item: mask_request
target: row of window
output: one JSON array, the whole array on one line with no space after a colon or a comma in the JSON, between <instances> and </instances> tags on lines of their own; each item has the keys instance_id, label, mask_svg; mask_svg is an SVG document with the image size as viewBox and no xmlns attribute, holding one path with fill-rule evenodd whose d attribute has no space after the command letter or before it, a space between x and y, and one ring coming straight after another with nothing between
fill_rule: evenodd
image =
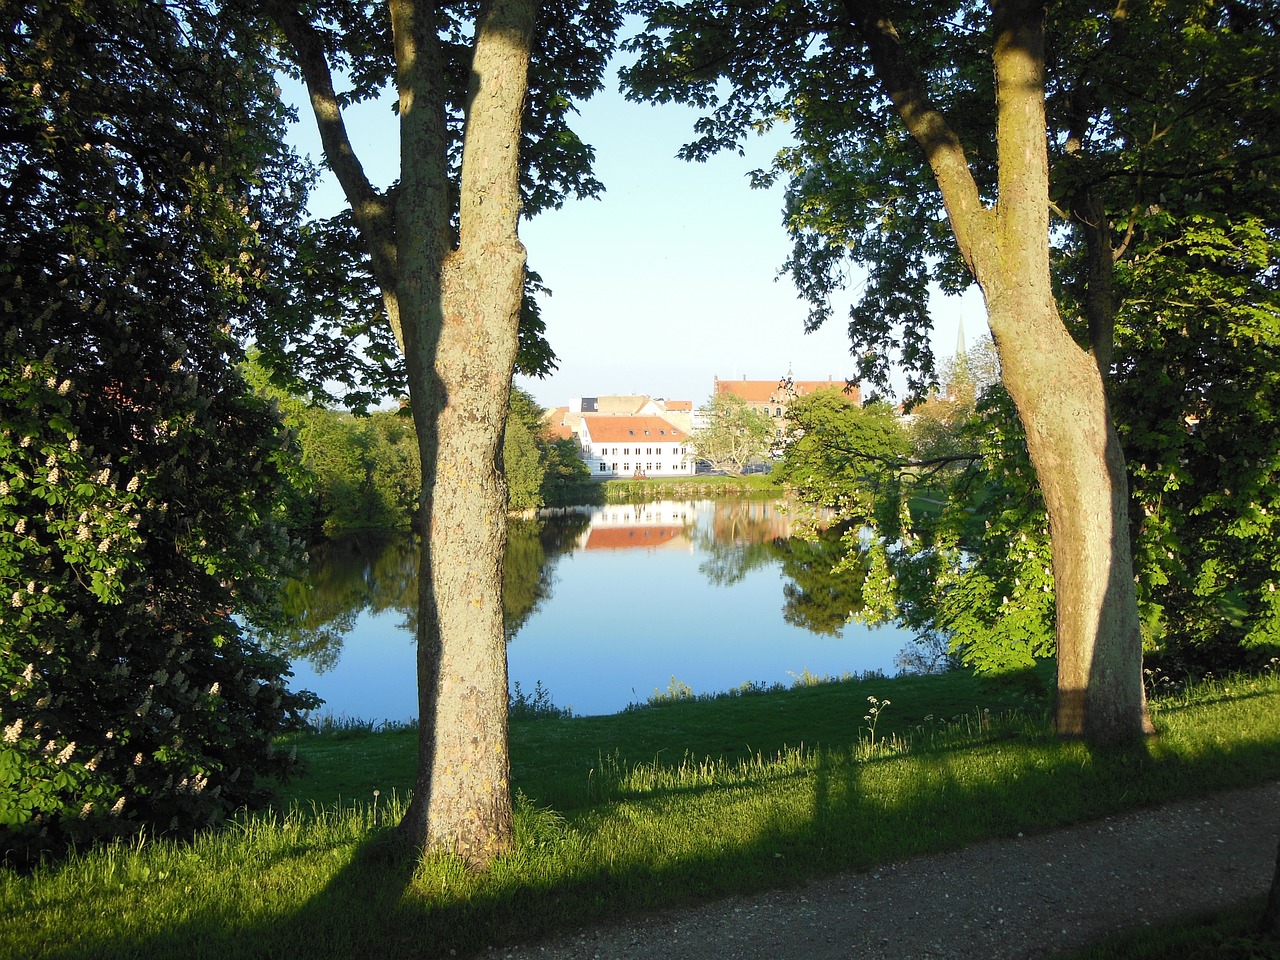
<instances>
[{"instance_id":1,"label":"row of window","mask_svg":"<svg viewBox=\"0 0 1280 960\"><path fill-rule=\"evenodd\" d=\"M619 449L615 447L611 449L607 448L600 448L598 455L602 456L619 454ZM662 448L647 448L644 448L644 455L661 455L665 452ZM675 455L685 455L685 448L672 448L669 452ZM625 446L622 450L622 456L630 456L632 453L632 449ZM642 449L636 446L635 454L640 455Z\"/></svg>"},{"instance_id":2,"label":"row of window","mask_svg":"<svg viewBox=\"0 0 1280 960\"><path fill-rule=\"evenodd\" d=\"M638 462L634 465L636 470L642 469L646 472L656 469L661 471L664 467L663 463L659 461L658 463L649 462L642 465ZM599 465L599 472L604 473L609 472L618 473L620 465L616 462L609 464L602 462ZM627 473L631 471L632 467L630 463L622 462L622 472ZM677 469L688 469L686 464L682 462Z\"/></svg>"}]
</instances>

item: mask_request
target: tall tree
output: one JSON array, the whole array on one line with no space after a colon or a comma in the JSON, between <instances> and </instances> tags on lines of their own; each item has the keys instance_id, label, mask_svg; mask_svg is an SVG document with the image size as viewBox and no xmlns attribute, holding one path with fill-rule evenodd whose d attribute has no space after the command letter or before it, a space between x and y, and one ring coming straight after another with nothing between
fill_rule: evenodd
<instances>
[{"instance_id":1,"label":"tall tree","mask_svg":"<svg viewBox=\"0 0 1280 960\"><path fill-rule=\"evenodd\" d=\"M690 435L690 444L699 458L708 462L713 468L741 475L749 464L760 461L768 454L774 443L774 427L771 418L765 413L750 406L742 398L730 393L717 393L698 411L701 423Z\"/></svg>"},{"instance_id":2,"label":"tall tree","mask_svg":"<svg viewBox=\"0 0 1280 960\"><path fill-rule=\"evenodd\" d=\"M263 651L243 629L244 622L270 620L278 581L292 554L280 496L291 474L288 435L267 403L251 393L236 368L243 355L229 331L255 321L301 213L306 175L284 145L285 122L270 69L254 54L258 39L205 3L37 0L0 7L0 337L0 580L5 598L0 628L0 859L34 857L74 842L136 830L191 830L263 798L263 783L289 769L287 753L271 751L275 734L301 725L300 712L317 701L285 690L287 663Z\"/></svg>"},{"instance_id":3,"label":"tall tree","mask_svg":"<svg viewBox=\"0 0 1280 960\"><path fill-rule=\"evenodd\" d=\"M510 846L512 823L506 724L507 680L501 599L506 507L500 454L527 279L525 253L517 233L517 218L557 204L569 190L588 194L599 187L589 176L590 153L565 126L572 98L596 91L618 22L614 3L499 0L479 4L329 2L302 7L288 0L271 0L268 9L308 90L327 161L344 191L381 297L385 324L402 352L423 470L420 526L424 533L417 636L420 720L419 775L402 831L419 848L456 854L480 867ZM386 84L394 84L400 127L401 179L392 191L379 191L366 178L344 124L343 107L348 101L373 96ZM342 95L335 87L334 64L345 67L355 87Z\"/></svg>"},{"instance_id":4,"label":"tall tree","mask_svg":"<svg viewBox=\"0 0 1280 960\"><path fill-rule=\"evenodd\" d=\"M931 375L926 294L930 278L952 291L972 279L983 291L1006 386L1015 403L1046 504L1052 536L1059 691L1058 730L1102 742L1134 740L1147 726L1141 680L1141 641L1132 569L1125 467L1104 380L1112 361L1113 316L1108 313L1108 268L1132 218L1104 218L1116 197L1068 174L1085 166L1066 162L1106 152L1109 164L1092 166L1099 185L1141 182L1156 145L1148 136L1141 147L1124 122L1129 101L1160 113L1159 136L1195 125L1203 107L1181 111L1205 86L1189 55L1172 58L1176 98L1101 82L1094 61L1111 56L1110 81L1133 69L1133 48L1115 49L1136 35L1154 47L1230 35L1235 18L1267 22L1258 4L1238 4L1226 13L1196 2L1141 6L1076 3L1056 6L1047 49L1043 3L999 0L993 3L836 3L800 11L768 5L645 3L652 28L629 80L649 97L683 97L713 110L686 154L696 157L732 142L754 123L784 117L793 121L798 144L780 159L779 171L791 174L788 222L797 244L789 267L815 305L811 322L826 320L849 257L870 269L849 326L864 378L883 383L889 357L896 351L922 390ZM1051 238L1090 234L1106 239L1107 258L1092 258L1087 307L1071 296L1057 300L1051 274ZM1270 87L1245 69L1240 88ZM732 80L724 97L713 82L721 76ZM1234 152L1235 141L1218 139L1218 150ZM1160 170L1169 183L1188 172ZM1236 132L1251 155L1250 132ZM1051 212L1065 215L1051 231Z\"/></svg>"}]
</instances>

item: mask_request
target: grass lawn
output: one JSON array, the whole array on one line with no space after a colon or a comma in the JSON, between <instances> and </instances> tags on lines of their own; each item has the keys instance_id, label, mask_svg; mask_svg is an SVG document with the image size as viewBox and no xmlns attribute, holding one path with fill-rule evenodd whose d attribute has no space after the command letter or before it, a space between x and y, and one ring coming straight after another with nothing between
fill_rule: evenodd
<instances>
[{"instance_id":1,"label":"grass lawn","mask_svg":"<svg viewBox=\"0 0 1280 960\"><path fill-rule=\"evenodd\" d=\"M518 721L512 725L513 782L517 792L517 849L479 877L444 858L417 862L397 847L391 828L401 811L416 765L414 731L342 731L301 738L296 747L306 766L274 811L252 815L189 842L137 842L91 851L28 878L0 872L0 956L39 958L440 957L643 911L799 882L814 875L957 847L977 840L1041 830L1126 809L1280 778L1280 681L1272 674L1195 686L1152 702L1160 736L1138 752L1098 753L1048 734L1044 674L995 685L957 672L943 677L872 678L710 699L680 699L612 716Z\"/></svg>"}]
</instances>

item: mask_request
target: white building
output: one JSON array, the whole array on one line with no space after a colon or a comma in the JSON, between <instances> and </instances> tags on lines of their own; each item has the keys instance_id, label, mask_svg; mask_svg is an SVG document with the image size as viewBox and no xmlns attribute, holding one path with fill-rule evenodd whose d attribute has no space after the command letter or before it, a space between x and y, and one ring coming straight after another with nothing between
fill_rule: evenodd
<instances>
[{"instance_id":1,"label":"white building","mask_svg":"<svg viewBox=\"0 0 1280 960\"><path fill-rule=\"evenodd\" d=\"M686 476L695 473L695 458L688 444L688 434L665 419L657 416L618 416L584 414L578 426L578 435L583 457L593 476L604 479L637 476Z\"/></svg>"}]
</instances>

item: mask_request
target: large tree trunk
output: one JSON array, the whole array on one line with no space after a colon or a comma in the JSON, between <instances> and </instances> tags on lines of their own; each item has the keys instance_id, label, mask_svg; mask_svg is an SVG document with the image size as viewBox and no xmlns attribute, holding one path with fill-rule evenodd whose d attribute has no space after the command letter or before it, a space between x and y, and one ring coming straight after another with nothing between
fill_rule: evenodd
<instances>
[{"instance_id":1,"label":"large tree trunk","mask_svg":"<svg viewBox=\"0 0 1280 960\"><path fill-rule=\"evenodd\" d=\"M516 234L519 210L518 149L533 24L533 0L493 0L478 21L464 140L457 249L447 253L449 190L443 171L444 118L432 86L441 82L437 58L425 54L436 42L433 17L397 20L397 59L401 64L402 194L397 214L401 273L399 305L424 477L421 507L424 535L419 592L418 655L419 709L419 769L413 798L401 828L407 838L424 851L454 854L481 868L510 847L512 833L507 724L508 688L502 609L502 567L506 536L506 496L499 453L507 415L525 273L525 251ZM428 151L436 167L422 165Z\"/></svg>"},{"instance_id":2,"label":"large tree trunk","mask_svg":"<svg viewBox=\"0 0 1280 960\"><path fill-rule=\"evenodd\" d=\"M938 182L960 252L983 291L1006 385L1026 429L1030 455L1047 504L1052 542L1057 619L1058 688L1057 727L1060 733L1102 744L1136 741L1148 728L1142 679L1141 638L1129 540L1126 471L1097 362L1073 341L1058 315L1050 278L1049 235L1049 180L1044 99L1044 0L997 0L993 2L997 96L998 203L994 209L984 206L962 145L942 115L933 108L891 22L873 0L850 1L846 7L866 42L879 80L907 128L923 149Z\"/></svg>"},{"instance_id":3,"label":"large tree trunk","mask_svg":"<svg viewBox=\"0 0 1280 960\"><path fill-rule=\"evenodd\" d=\"M1141 640L1128 532L1128 494L1124 460L1109 414L1102 379L1093 358L1073 341L1059 320L1052 300L1017 285L988 294L991 328L1000 346L1003 380L1018 409L1049 516L1055 590L1058 682L1055 726L1061 735L1082 737L1099 744L1133 741L1146 729Z\"/></svg>"},{"instance_id":4,"label":"large tree trunk","mask_svg":"<svg viewBox=\"0 0 1280 960\"><path fill-rule=\"evenodd\" d=\"M426 0L388 0L394 39L401 136L401 181L394 202L368 183L349 140L326 56L324 38L289 0L267 0L267 10L285 33L307 86L329 166L338 178L370 255L390 326L404 352L423 471L418 631L419 773L402 831L420 849L459 855L479 867L510 846L512 827L507 730L507 669L501 602L507 502L500 461L525 277L525 252L516 232L519 213L519 143L537 0L482 0L478 12L465 125L456 232L446 109L448 98L438 10Z\"/></svg>"},{"instance_id":5,"label":"large tree trunk","mask_svg":"<svg viewBox=\"0 0 1280 960\"><path fill-rule=\"evenodd\" d=\"M1027 0L1006 0L996 4L997 143L1000 164L995 256L980 259L978 272L1002 366L1002 378L1018 409L1049 516L1054 570L1058 672L1057 732L1103 744L1139 740L1146 727L1140 626L1129 541L1127 478L1098 363L1074 342L1058 316L1049 270L1049 182L1044 105L1044 6Z\"/></svg>"}]
</instances>

